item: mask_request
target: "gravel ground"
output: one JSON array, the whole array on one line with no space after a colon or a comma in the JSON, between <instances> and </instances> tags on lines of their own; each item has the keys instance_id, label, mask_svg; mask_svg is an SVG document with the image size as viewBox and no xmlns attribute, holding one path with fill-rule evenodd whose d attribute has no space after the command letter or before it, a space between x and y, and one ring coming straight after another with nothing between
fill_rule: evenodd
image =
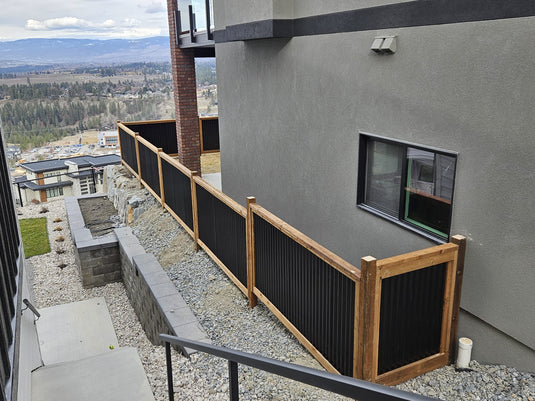
<instances>
[{"instance_id":1,"label":"gravel ground","mask_svg":"<svg viewBox=\"0 0 535 401\"><path fill-rule=\"evenodd\" d=\"M195 252L189 235L159 206L154 204L132 224L132 229L146 250L157 257L205 329L214 344L259 354L273 358L316 368L321 367L272 314L261 304L249 310L246 298L230 281L203 251ZM100 296L106 298L114 326L121 346L133 346L137 348L157 400L167 400L165 369L165 357L163 347L155 347L147 340L125 294L123 284L117 283L94 289L82 289L74 261L74 251L66 220L63 200L46 203L49 213L39 214L42 205L30 205L21 209L24 217L47 217L52 248L51 254L33 257L36 303L42 307ZM470 367L473 371L458 372L451 366L441 368L399 385L398 388L446 400L514 400L535 401L535 375L521 372L505 366L485 365L472 360ZM197 353L189 360L175 353L173 357L176 400L228 400L227 361ZM314 399L323 400L346 399L289 380L240 366L240 397L245 400L305 400ZM51 231L61 225L65 242L55 243L58 231ZM63 222L53 223L56 217L62 218ZM63 254L57 254L56 249L66 250Z\"/></svg>"},{"instance_id":2,"label":"gravel ground","mask_svg":"<svg viewBox=\"0 0 535 401\"><path fill-rule=\"evenodd\" d=\"M114 283L101 287L89 289L83 289L75 263L74 254L74 249L65 212L64 200L58 200L50 201L43 205L29 205L19 209L19 218L47 217L49 237L52 251L48 254L36 256L29 259L33 266L33 286L36 304L37 308L42 308L97 297L105 298L120 346L127 346L136 347L157 401L167 400L167 386L165 356L165 348L152 345L147 338L127 297L122 283ZM174 380L185 379L188 369L193 370L189 361L175 352L174 359L177 365L185 366L180 370L175 370ZM61 235L65 238L63 242L56 242L56 238ZM49 210L45 213L39 213L44 206ZM192 396L181 399L196 399ZM189 374L192 380L194 374ZM54 222L57 218L62 220Z\"/></svg>"}]
</instances>

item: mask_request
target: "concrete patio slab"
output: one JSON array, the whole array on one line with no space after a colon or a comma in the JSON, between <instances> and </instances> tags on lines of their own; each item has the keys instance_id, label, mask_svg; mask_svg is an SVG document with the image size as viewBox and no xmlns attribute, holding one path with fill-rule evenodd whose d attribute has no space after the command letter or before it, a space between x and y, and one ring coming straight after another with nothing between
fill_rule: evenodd
<instances>
[{"instance_id":1,"label":"concrete patio slab","mask_svg":"<svg viewBox=\"0 0 535 401\"><path fill-rule=\"evenodd\" d=\"M141 362L135 348L126 347L81 360L41 367L32 373L32 401L115 401L119 400L138 401L155 401L152 393Z\"/></svg>"},{"instance_id":2,"label":"concrete patio slab","mask_svg":"<svg viewBox=\"0 0 535 401\"><path fill-rule=\"evenodd\" d=\"M118 347L118 342L104 298L100 297L82 301L40 309L41 317L36 321L36 325L43 363L48 365L81 359L111 351L109 346Z\"/></svg>"}]
</instances>

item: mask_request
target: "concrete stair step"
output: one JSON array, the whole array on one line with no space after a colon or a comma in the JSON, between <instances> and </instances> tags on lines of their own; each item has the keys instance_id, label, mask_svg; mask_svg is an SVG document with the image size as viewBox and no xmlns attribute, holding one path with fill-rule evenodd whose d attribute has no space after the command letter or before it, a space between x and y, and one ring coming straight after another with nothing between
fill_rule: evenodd
<instances>
[{"instance_id":1,"label":"concrete stair step","mask_svg":"<svg viewBox=\"0 0 535 401\"><path fill-rule=\"evenodd\" d=\"M100 297L77 302L40 309L41 317L36 321L36 325L43 363L48 365L81 359L111 351L110 346L118 349L118 342L104 297Z\"/></svg>"},{"instance_id":2,"label":"concrete stair step","mask_svg":"<svg viewBox=\"0 0 535 401\"><path fill-rule=\"evenodd\" d=\"M42 367L32 372L32 401L118 401L122 400L135 401L155 401L136 349L131 347L126 347L109 351L102 354L74 361L64 362Z\"/></svg>"}]
</instances>

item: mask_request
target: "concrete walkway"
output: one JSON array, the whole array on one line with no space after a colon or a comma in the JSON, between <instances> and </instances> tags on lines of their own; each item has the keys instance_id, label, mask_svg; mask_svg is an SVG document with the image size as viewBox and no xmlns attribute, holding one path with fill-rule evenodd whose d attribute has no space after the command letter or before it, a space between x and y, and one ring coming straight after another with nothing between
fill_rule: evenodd
<instances>
[{"instance_id":1,"label":"concrete walkway","mask_svg":"<svg viewBox=\"0 0 535 401\"><path fill-rule=\"evenodd\" d=\"M220 172L218 173L204 174L203 173L202 178L216 188L220 190L222 189L221 180L221 174Z\"/></svg>"},{"instance_id":2,"label":"concrete walkway","mask_svg":"<svg viewBox=\"0 0 535 401\"><path fill-rule=\"evenodd\" d=\"M114 401L118 400L155 401L136 348L119 348L116 336L104 298L95 298L87 300L40 309L41 316L36 324L42 358L44 365L31 373L32 401Z\"/></svg>"}]
</instances>

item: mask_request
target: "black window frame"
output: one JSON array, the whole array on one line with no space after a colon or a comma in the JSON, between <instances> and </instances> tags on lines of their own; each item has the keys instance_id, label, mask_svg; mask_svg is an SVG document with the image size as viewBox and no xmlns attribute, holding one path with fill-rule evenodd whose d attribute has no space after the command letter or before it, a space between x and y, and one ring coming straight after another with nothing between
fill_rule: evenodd
<instances>
[{"instance_id":1,"label":"black window frame","mask_svg":"<svg viewBox=\"0 0 535 401\"><path fill-rule=\"evenodd\" d=\"M358 174L357 189L357 207L431 240L438 243L444 243L450 240L456 177L457 173L457 167L458 153L451 151L390 138L364 132L359 132ZM431 229L427 229L421 224L415 224L405 219L405 186L407 182L408 169L406 159L407 161L408 148L412 148L454 158L454 171L451 198L451 205L449 209L448 222L448 229L443 236L436 233ZM397 215L390 214L366 203L366 185L368 166L368 144L370 140L377 141L402 147L405 155L402 165L398 208Z\"/></svg>"}]
</instances>

